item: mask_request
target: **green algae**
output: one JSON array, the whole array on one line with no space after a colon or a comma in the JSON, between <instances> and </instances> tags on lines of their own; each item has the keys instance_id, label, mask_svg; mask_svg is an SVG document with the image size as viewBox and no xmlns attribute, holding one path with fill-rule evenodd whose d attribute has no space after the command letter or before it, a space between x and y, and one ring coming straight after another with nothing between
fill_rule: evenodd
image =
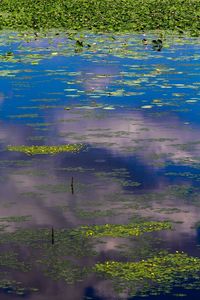
<instances>
[{"instance_id":1,"label":"green algae","mask_svg":"<svg viewBox=\"0 0 200 300\"><path fill-rule=\"evenodd\" d=\"M107 236L114 237L121 237L138 236L147 232L151 232L155 231L166 230L172 229L172 226L170 222L166 221L160 222L151 221L149 222L143 222L134 224L134 223L126 225L107 224L103 225L85 226L80 227L80 228L74 231L87 237L103 237Z\"/></svg>"},{"instance_id":2,"label":"green algae","mask_svg":"<svg viewBox=\"0 0 200 300\"><path fill-rule=\"evenodd\" d=\"M55 154L63 152L67 152L76 153L83 149L84 146L81 144L67 144L69 145L50 146L23 146L25 145L19 146L8 146L7 149L9 151L13 151L20 152L24 153L28 155L47 154Z\"/></svg>"},{"instance_id":3,"label":"green algae","mask_svg":"<svg viewBox=\"0 0 200 300\"><path fill-rule=\"evenodd\" d=\"M200 258L188 256L186 253L176 251L176 253L170 253L164 252L157 256L137 262L127 262L107 261L103 263L97 263L94 268L96 272L112 280L118 292L128 292L129 296L168 293L175 287L182 287L186 288L191 285L190 280L199 281L200 279Z\"/></svg>"}]
</instances>

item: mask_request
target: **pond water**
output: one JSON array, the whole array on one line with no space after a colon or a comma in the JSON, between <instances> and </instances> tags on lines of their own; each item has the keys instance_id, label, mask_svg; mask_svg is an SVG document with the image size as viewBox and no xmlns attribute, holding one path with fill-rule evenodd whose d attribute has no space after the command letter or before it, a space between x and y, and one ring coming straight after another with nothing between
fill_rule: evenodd
<instances>
[{"instance_id":1,"label":"pond water","mask_svg":"<svg viewBox=\"0 0 200 300\"><path fill-rule=\"evenodd\" d=\"M0 36L0 191L0 268L0 300L27 298L32 300L127 299L139 299L146 294L147 299L177 299L179 295L189 299L199 299L200 278L198 272L187 271L188 261L180 274L170 265L174 278L158 276L160 280L146 279L140 274L137 280L103 276L93 269L96 264L112 261L123 262L137 262L168 253L185 253L190 257L200 257L199 247L200 243L200 140L200 39L170 35L165 37L161 51L152 47L151 41L158 36L146 32L147 45L142 44L143 34L128 34L124 35L76 33L21 34L5 31ZM126 237L116 234L98 237L86 237L72 230L86 226L113 224L140 226L153 221L162 223L168 221L173 229L155 230ZM7 146L55 146L81 143L80 151L29 155ZM134 285L135 294L129 286ZM152 288L146 288L148 282Z\"/></svg>"}]
</instances>

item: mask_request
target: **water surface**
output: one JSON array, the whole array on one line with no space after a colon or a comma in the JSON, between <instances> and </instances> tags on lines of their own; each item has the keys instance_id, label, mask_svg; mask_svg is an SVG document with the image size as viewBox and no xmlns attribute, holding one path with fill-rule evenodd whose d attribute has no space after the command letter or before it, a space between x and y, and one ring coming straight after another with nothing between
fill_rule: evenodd
<instances>
[{"instance_id":1,"label":"water surface","mask_svg":"<svg viewBox=\"0 0 200 300\"><path fill-rule=\"evenodd\" d=\"M200 208L199 184L200 178L200 122L199 95L200 57L199 53L200 39L174 36L167 36L160 52L153 49L150 43L146 47L142 43L143 34L133 35L94 35L87 33L73 37L66 33L39 35L30 34L24 35L11 32L2 32L0 39L0 151L0 188L1 192L0 207L1 223L10 234L20 229L42 229L49 230L49 247L52 251L48 268L52 270L56 253L56 232L63 228L69 229L84 225L125 224L144 219L158 221L171 220L174 229L144 235L139 238L106 238L96 241L93 245L97 255L83 253L82 257L67 253L65 259L69 259L77 268L92 267L95 263L109 260L126 261L146 259L159 249L166 249L170 252L183 251L190 255L199 257L200 232L198 227ZM33 264L28 271L21 270L15 262L6 267L1 264L2 271L1 280L6 279L15 280L13 287L7 288L3 285L0 291L2 300L24 297L34 300L47 299L54 300L103 299L130 299L128 294L119 295L114 291L112 282L92 273L71 282L56 277L56 272L50 277L41 266L34 263L39 254L37 247L29 246L22 243L15 245L11 241L1 244L2 253L9 251L15 252L19 259ZM7 145L61 145L81 142L85 147L78 153L62 153L55 155L42 155L28 156L24 153L7 151ZM147 299L176 299L177 295L185 293L187 299L198 298L199 294L197 290L185 291L180 286L178 291L174 288L169 295L148 296ZM55 245L51 245L51 228L55 229ZM20 280L25 290L16 292L16 286ZM157 36L147 33L146 37L149 42ZM76 44L76 39L83 40L83 47ZM75 272L73 266L69 272ZM71 184L73 176L73 191Z\"/></svg>"}]
</instances>

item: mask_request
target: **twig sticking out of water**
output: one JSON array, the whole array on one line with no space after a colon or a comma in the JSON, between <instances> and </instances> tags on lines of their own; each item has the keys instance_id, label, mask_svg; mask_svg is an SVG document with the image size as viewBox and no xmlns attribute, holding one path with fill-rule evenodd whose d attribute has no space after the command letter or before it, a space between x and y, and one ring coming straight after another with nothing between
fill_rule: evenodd
<instances>
[{"instance_id":1,"label":"twig sticking out of water","mask_svg":"<svg viewBox=\"0 0 200 300\"><path fill-rule=\"evenodd\" d=\"M71 181L71 193L74 194L74 181L72 176Z\"/></svg>"},{"instance_id":2,"label":"twig sticking out of water","mask_svg":"<svg viewBox=\"0 0 200 300\"><path fill-rule=\"evenodd\" d=\"M52 226L52 235L51 242L53 246L54 243L54 228Z\"/></svg>"}]
</instances>

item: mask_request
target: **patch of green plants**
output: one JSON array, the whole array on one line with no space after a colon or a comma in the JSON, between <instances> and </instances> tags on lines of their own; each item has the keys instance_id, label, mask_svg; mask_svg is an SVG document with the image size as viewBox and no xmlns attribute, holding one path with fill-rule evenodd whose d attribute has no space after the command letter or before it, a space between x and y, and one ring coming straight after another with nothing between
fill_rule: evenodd
<instances>
[{"instance_id":1,"label":"patch of green plants","mask_svg":"<svg viewBox=\"0 0 200 300\"><path fill-rule=\"evenodd\" d=\"M36 264L44 274L55 280L63 279L65 281L69 284L82 280L83 277L88 274L90 268L82 267L77 263L76 264L71 261L70 256L77 259L84 256L86 257L95 255L96 253L93 249L92 241L80 234L75 234L73 230L59 229L54 230L54 237L52 242L52 228L42 228L40 229L19 229L11 233L3 231L0 235L0 244L3 246L8 245L19 250L21 246L31 250L27 259L30 263L26 265L25 262L18 261L15 253L6 253L0 254L0 267L6 267L23 271L30 271Z\"/></svg>"},{"instance_id":2,"label":"patch of green plants","mask_svg":"<svg viewBox=\"0 0 200 300\"><path fill-rule=\"evenodd\" d=\"M8 146L7 149L9 151L13 151L20 152L24 153L28 155L45 154L55 154L63 152L69 152L76 153L80 151L84 146L81 144L67 144L69 145L50 146L27 146L23 145L19 146Z\"/></svg>"},{"instance_id":3,"label":"patch of green plants","mask_svg":"<svg viewBox=\"0 0 200 300\"><path fill-rule=\"evenodd\" d=\"M17 257L17 254L13 252L9 251L10 252L0 253L0 267L4 267L9 268L21 270L25 272L29 270L30 270L30 266L25 264L23 261L19 261Z\"/></svg>"},{"instance_id":4,"label":"patch of green plants","mask_svg":"<svg viewBox=\"0 0 200 300\"><path fill-rule=\"evenodd\" d=\"M85 276L89 273L89 270L91 273L91 268L83 267L81 267L77 265L66 259L62 259L56 255L55 256L56 251L52 251L47 257L41 260L38 260L39 263L42 263L44 271L44 274L50 277L55 280L60 280L60 279L64 280L67 284L73 284L73 283L78 281L82 281Z\"/></svg>"},{"instance_id":5,"label":"patch of green plants","mask_svg":"<svg viewBox=\"0 0 200 300\"><path fill-rule=\"evenodd\" d=\"M113 210L97 210L89 211L78 209L80 210L76 210L76 215L77 213L78 217L83 218L89 218L104 217L111 216L115 215L115 211L114 213Z\"/></svg>"},{"instance_id":6,"label":"patch of green plants","mask_svg":"<svg viewBox=\"0 0 200 300\"><path fill-rule=\"evenodd\" d=\"M75 228L75 232L87 237L103 237L107 236L114 237L121 237L138 236L147 232L151 232L155 231L166 230L172 229L172 226L170 222L166 221L161 222L149 221L150 222L132 223L127 225L109 224L102 225L86 226L81 226L80 228L76 229Z\"/></svg>"},{"instance_id":7,"label":"patch of green plants","mask_svg":"<svg viewBox=\"0 0 200 300\"><path fill-rule=\"evenodd\" d=\"M162 1L152 0L147 0L144 2L137 0L104 0L100 1L94 0L78 0L74 1L66 0L60 0L56 1L50 0L48 2L39 0L37 1L31 0L27 2L26 0L2 0L1 5L1 9L0 28L6 28L25 29L29 28L38 29L61 28L77 30L78 29L89 29L95 31L133 31L160 29L167 29L176 30L182 33L187 30L193 34L198 34L199 30L199 18L200 8L197 1L181 0ZM79 51L85 46L83 41L79 40L75 44Z\"/></svg>"},{"instance_id":8,"label":"patch of green plants","mask_svg":"<svg viewBox=\"0 0 200 300\"><path fill-rule=\"evenodd\" d=\"M65 229L54 229L54 250L60 255L71 255L79 257L93 255L94 251L92 249L92 241L89 240L79 232L73 230ZM34 248L42 249L49 252L51 248L52 236L51 228L41 228L39 229L18 229L14 232L8 232L2 231L0 235L0 244L10 244L30 246Z\"/></svg>"},{"instance_id":9,"label":"patch of green plants","mask_svg":"<svg viewBox=\"0 0 200 300\"><path fill-rule=\"evenodd\" d=\"M94 268L96 272L112 280L117 291L120 292L127 292L129 296L142 295L147 295L149 294L154 295L162 293L169 293L175 287L187 288L192 286L191 280L195 281L193 287L195 287L196 280L199 284L200 278L200 258L195 257L191 257L184 253L176 251L176 253L166 253L165 251L160 253L158 256L137 262L127 262L107 261L104 263L97 263Z\"/></svg>"}]
</instances>

